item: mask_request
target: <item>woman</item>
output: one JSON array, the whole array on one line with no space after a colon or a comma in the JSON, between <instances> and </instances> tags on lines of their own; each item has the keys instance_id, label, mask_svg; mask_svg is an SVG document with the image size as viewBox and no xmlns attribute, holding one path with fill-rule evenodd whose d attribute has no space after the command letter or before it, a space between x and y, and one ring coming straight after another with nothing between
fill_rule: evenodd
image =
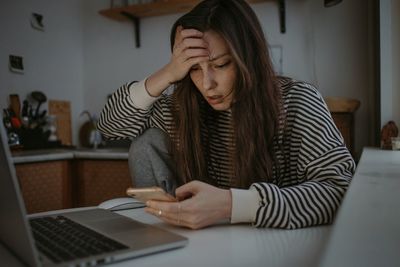
<instances>
[{"instance_id":1,"label":"woman","mask_svg":"<svg viewBox=\"0 0 400 267\"><path fill-rule=\"evenodd\" d=\"M247 3L241 0L206 0L197 5L193 10L177 20L172 29L171 38L172 55L169 63L143 81L124 85L115 92L102 112L98 127L105 137L116 139L120 138L139 137L147 128L159 128L170 137L171 144L169 150L173 163L171 168L179 185L175 193L180 202L176 203L148 201L146 211L159 217L166 222L194 229L202 228L229 219L231 223L251 223L257 227L269 227L293 229L332 222L337 209L352 177L355 165L332 119L320 94L311 85L287 78L277 77L274 73L268 53L267 44L261 27L255 14ZM171 84L175 89L172 95L162 94Z\"/></svg>"}]
</instances>

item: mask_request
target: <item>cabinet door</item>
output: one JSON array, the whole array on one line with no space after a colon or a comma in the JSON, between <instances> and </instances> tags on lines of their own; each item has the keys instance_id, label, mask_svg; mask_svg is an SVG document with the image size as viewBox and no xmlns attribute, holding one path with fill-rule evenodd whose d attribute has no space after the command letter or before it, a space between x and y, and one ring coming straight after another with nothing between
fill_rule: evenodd
<instances>
[{"instance_id":1,"label":"cabinet door","mask_svg":"<svg viewBox=\"0 0 400 267\"><path fill-rule=\"evenodd\" d=\"M75 185L77 194L77 206L81 207L84 206L95 206L106 200L119 197L126 197L126 189L132 185L129 172L128 161L126 160L83 160L81 159L76 161L77 167L77 180Z\"/></svg>"},{"instance_id":2,"label":"cabinet door","mask_svg":"<svg viewBox=\"0 0 400 267\"><path fill-rule=\"evenodd\" d=\"M353 116L355 116L351 113L342 113L332 112L332 117L337 127L341 133L347 147L351 153L353 157L355 157L354 144L354 121Z\"/></svg>"},{"instance_id":3,"label":"cabinet door","mask_svg":"<svg viewBox=\"0 0 400 267\"><path fill-rule=\"evenodd\" d=\"M27 213L34 213L68 208L72 208L71 197L71 173L70 162L66 160L62 161L56 161L40 162L21 164L16 164L16 172L26 207Z\"/></svg>"}]
</instances>

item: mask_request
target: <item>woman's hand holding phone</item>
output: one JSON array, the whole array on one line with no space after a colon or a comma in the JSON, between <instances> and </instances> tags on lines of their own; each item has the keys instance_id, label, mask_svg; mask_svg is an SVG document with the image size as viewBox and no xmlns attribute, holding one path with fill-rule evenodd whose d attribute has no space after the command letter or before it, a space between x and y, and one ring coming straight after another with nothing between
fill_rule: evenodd
<instances>
[{"instance_id":1,"label":"woman's hand holding phone","mask_svg":"<svg viewBox=\"0 0 400 267\"><path fill-rule=\"evenodd\" d=\"M232 207L232 199L230 190L221 189L199 181L192 181L176 189L176 195L179 202L170 202L150 200L146 202L147 208L146 206L145 211L153 215L158 216L161 220L174 225L186 227L192 229L198 229L203 228L230 218Z\"/></svg>"}]
</instances>

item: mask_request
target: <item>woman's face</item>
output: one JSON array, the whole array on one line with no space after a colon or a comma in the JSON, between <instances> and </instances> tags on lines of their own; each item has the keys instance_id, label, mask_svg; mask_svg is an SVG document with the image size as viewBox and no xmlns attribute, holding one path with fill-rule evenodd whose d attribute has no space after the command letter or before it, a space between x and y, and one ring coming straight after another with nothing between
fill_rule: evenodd
<instances>
[{"instance_id":1,"label":"woman's face","mask_svg":"<svg viewBox=\"0 0 400 267\"><path fill-rule=\"evenodd\" d=\"M210 56L209 60L200 63L193 66L190 71L190 76L192 81L208 103L210 104L213 109L221 111L230 109L233 99L233 87L236 80L236 66L234 62L228 46L225 40L220 35L213 31L205 31L203 38L208 44L208 48Z\"/></svg>"}]
</instances>

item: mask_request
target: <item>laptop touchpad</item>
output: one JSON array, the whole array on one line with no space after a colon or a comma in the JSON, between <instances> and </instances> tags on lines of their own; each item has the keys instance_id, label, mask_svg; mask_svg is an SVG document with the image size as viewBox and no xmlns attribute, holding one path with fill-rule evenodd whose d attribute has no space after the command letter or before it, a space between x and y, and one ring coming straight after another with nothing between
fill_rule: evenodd
<instances>
[{"instance_id":1,"label":"laptop touchpad","mask_svg":"<svg viewBox=\"0 0 400 267\"><path fill-rule=\"evenodd\" d=\"M128 218L124 216L105 210L97 209L87 210L82 212L78 212L64 213L63 215L71 219L88 227L103 233L112 234L141 229L146 227L146 225Z\"/></svg>"},{"instance_id":2,"label":"laptop touchpad","mask_svg":"<svg viewBox=\"0 0 400 267\"><path fill-rule=\"evenodd\" d=\"M104 232L111 234L130 231L139 229L144 228L147 226L143 224L129 219L130 218L126 218L120 217L122 218L107 218L103 220L100 220L86 223L86 225L94 229L99 231Z\"/></svg>"}]
</instances>

